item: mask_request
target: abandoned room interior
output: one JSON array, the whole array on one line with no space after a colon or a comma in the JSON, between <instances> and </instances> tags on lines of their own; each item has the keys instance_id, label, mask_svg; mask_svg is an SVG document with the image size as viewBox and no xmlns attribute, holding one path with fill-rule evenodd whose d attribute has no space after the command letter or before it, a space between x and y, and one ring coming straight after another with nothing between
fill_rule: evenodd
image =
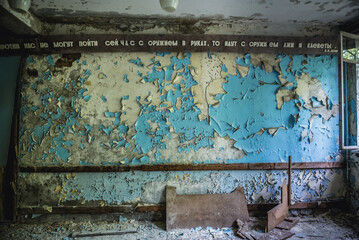
<instances>
[{"instance_id":1,"label":"abandoned room interior","mask_svg":"<svg viewBox=\"0 0 359 240\"><path fill-rule=\"evenodd\" d=\"M354 0L221 0L72 0L0 0L0 115L0 239L268 239L359 239L359 140L357 111L359 107L359 2Z\"/></svg>"}]
</instances>

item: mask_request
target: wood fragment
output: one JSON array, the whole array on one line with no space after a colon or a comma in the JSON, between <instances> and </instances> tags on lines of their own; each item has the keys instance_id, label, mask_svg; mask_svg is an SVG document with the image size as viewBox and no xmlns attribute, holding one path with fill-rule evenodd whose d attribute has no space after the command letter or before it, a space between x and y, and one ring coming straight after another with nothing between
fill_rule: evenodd
<instances>
[{"instance_id":1,"label":"wood fragment","mask_svg":"<svg viewBox=\"0 0 359 240\"><path fill-rule=\"evenodd\" d=\"M254 238L250 235L247 222L240 220L242 219L237 219L236 222L238 226L238 229L237 234L244 239L255 240L255 238Z\"/></svg>"},{"instance_id":2,"label":"wood fragment","mask_svg":"<svg viewBox=\"0 0 359 240\"><path fill-rule=\"evenodd\" d=\"M51 206L53 210L52 213L119 213L142 212L152 211L157 212L164 212L166 208L166 204L158 204L142 205L138 204L134 209L131 205L101 206L81 206ZM345 200L338 201L332 201L310 202L306 202L302 203L298 202L293 204L289 209L318 209L339 208L345 205ZM49 212L44 209L43 206L28 206L24 207L17 208L19 214L48 214ZM249 211L268 211L276 206L276 204L248 204L247 207Z\"/></svg>"},{"instance_id":3,"label":"wood fragment","mask_svg":"<svg viewBox=\"0 0 359 240\"><path fill-rule=\"evenodd\" d=\"M291 204L291 175L292 167L291 169L292 165L291 156L289 156L288 163L288 206L292 205Z\"/></svg>"},{"instance_id":4,"label":"wood fragment","mask_svg":"<svg viewBox=\"0 0 359 240\"><path fill-rule=\"evenodd\" d=\"M288 170L288 163L283 163L280 162L276 163L244 163L222 164L158 164L154 165L118 166L34 166L19 166L19 172L49 172L53 173L74 172L119 172L142 171L196 171L219 170ZM345 162L296 162L291 164L292 170L307 169L336 169L345 167Z\"/></svg>"},{"instance_id":5,"label":"wood fragment","mask_svg":"<svg viewBox=\"0 0 359 240\"><path fill-rule=\"evenodd\" d=\"M284 180L281 191L281 204L280 204L274 208L267 212L268 222L267 220L266 232L268 232L272 230L273 229L286 218L287 218L289 213L288 202L288 195L287 190L288 192L288 186Z\"/></svg>"},{"instance_id":6,"label":"wood fragment","mask_svg":"<svg viewBox=\"0 0 359 240\"><path fill-rule=\"evenodd\" d=\"M76 233L70 234L70 237L74 238L89 237L106 236L114 236L118 235L133 234L138 232L134 230L126 230L124 231L113 231L103 232L85 233Z\"/></svg>"},{"instance_id":7,"label":"wood fragment","mask_svg":"<svg viewBox=\"0 0 359 240\"><path fill-rule=\"evenodd\" d=\"M199 194L177 195L175 187L170 186L166 186L166 229L170 230L178 228L209 227L217 228L228 227L232 227L232 226L238 218L244 222L249 220L249 217L246 200L243 188L239 187L231 193L226 194Z\"/></svg>"},{"instance_id":8,"label":"wood fragment","mask_svg":"<svg viewBox=\"0 0 359 240\"><path fill-rule=\"evenodd\" d=\"M286 219L275 227L278 229L280 229L289 230L295 226L299 221L298 219L290 219L288 218Z\"/></svg>"},{"instance_id":9,"label":"wood fragment","mask_svg":"<svg viewBox=\"0 0 359 240\"><path fill-rule=\"evenodd\" d=\"M273 229L271 232L265 234L264 237L257 239L260 240L283 240L287 239L291 237L296 234L286 230Z\"/></svg>"},{"instance_id":10,"label":"wood fragment","mask_svg":"<svg viewBox=\"0 0 359 240\"><path fill-rule=\"evenodd\" d=\"M288 165L288 185L284 180L283 185L281 191L281 202L279 205L267 212L268 222L267 221L266 232L272 231L271 230L273 229L285 219L288 217L289 213L289 209L291 198L290 192L291 190L291 156L289 156Z\"/></svg>"}]
</instances>

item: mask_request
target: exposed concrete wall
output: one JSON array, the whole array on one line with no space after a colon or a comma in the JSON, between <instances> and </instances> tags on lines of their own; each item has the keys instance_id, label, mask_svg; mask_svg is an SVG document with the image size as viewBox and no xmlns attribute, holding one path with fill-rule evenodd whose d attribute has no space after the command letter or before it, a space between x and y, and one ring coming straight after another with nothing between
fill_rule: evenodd
<instances>
[{"instance_id":1,"label":"exposed concrete wall","mask_svg":"<svg viewBox=\"0 0 359 240\"><path fill-rule=\"evenodd\" d=\"M302 162L339 160L338 131L338 76L336 56L317 56L252 54L242 55L219 53L109 53L101 54L30 56L24 68L19 146L20 150L19 162L21 166L64 165L108 165L264 162L284 162L291 155L294 161ZM252 203L272 201L279 197L279 187L285 175L283 171L268 172L264 171L206 171L202 172L164 172L53 174L20 174L20 205L68 205L75 204L96 205L143 202L154 203L163 201L162 197L165 184L179 185L179 193L230 192L239 185L245 186L247 199ZM344 197L345 189L342 170L294 171L293 200L306 201L321 198Z\"/></svg>"}]
</instances>

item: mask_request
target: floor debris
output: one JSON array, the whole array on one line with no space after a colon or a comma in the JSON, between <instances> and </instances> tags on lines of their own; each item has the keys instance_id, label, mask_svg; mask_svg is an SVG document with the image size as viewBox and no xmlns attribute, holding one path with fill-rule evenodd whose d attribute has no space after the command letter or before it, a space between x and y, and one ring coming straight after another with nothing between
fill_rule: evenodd
<instances>
[{"instance_id":1,"label":"floor debris","mask_svg":"<svg viewBox=\"0 0 359 240\"><path fill-rule=\"evenodd\" d=\"M114 231L100 232L96 232L78 233L74 233L70 234L70 237L75 238L91 237L104 236L116 236L128 234L137 233L137 231L133 230L128 230L124 231Z\"/></svg>"},{"instance_id":2,"label":"floor debris","mask_svg":"<svg viewBox=\"0 0 359 240\"><path fill-rule=\"evenodd\" d=\"M267 233L266 233L264 237L257 240L283 240L287 239L291 237L296 234L289 231L285 230L274 229Z\"/></svg>"},{"instance_id":3,"label":"floor debris","mask_svg":"<svg viewBox=\"0 0 359 240\"><path fill-rule=\"evenodd\" d=\"M115 236L100 236L77 238L83 240L111 240L115 239L136 240L154 240L197 239L201 240L216 239L226 240L235 239L243 239L237 235L238 228L213 228L209 227L205 228L200 227L189 229L178 229L170 231L165 230L165 222L137 221L126 215L128 220L121 219L121 222L118 216L106 221L103 219L110 219L110 216L104 214L99 220L99 215L78 216L52 215L44 215L33 219L29 219L30 222L10 224L0 223L0 239L28 239L33 240L37 239L66 240L76 240L69 234L80 233L92 233L118 231L137 231L137 233ZM318 210L314 210L312 214L308 215L298 215L298 223L290 230L294 235L287 239L291 240L301 240L305 239L322 240L359 240L359 216L343 212ZM266 215L256 215L254 218L252 215L246 223L248 227L247 233L255 240L263 239L267 235L263 231L266 221Z\"/></svg>"},{"instance_id":4,"label":"floor debris","mask_svg":"<svg viewBox=\"0 0 359 240\"><path fill-rule=\"evenodd\" d=\"M238 236L244 239L255 240L255 239L249 232L248 226L247 222L243 222L241 219L237 219L236 222L238 226L238 228L237 232Z\"/></svg>"},{"instance_id":5,"label":"floor debris","mask_svg":"<svg viewBox=\"0 0 359 240\"><path fill-rule=\"evenodd\" d=\"M286 219L284 219L284 221L277 225L276 228L279 229L289 230L295 226L299 221L298 219L288 218Z\"/></svg>"}]
</instances>

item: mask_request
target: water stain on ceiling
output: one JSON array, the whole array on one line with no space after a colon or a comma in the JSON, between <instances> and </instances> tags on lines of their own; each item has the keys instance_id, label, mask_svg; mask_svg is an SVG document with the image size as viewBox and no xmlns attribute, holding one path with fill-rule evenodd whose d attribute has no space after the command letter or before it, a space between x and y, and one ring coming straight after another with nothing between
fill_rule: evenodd
<instances>
[{"instance_id":1,"label":"water stain on ceiling","mask_svg":"<svg viewBox=\"0 0 359 240\"><path fill-rule=\"evenodd\" d=\"M229 19L239 19L253 21L259 21L271 23L294 23L309 24L307 23L338 25L350 20L359 15L359 2L354 0L311 1L291 0L263 0L257 1L253 0L249 1L225 0L220 1L212 0L180 0L177 9L174 13L168 13L162 10L158 0L124 0L120 1L114 0L103 1L99 0L75 0L71 1L61 0L54 0L50 1L40 0L32 0L31 12L44 19L50 19L60 22L66 18L77 19L74 17L91 17L114 18L118 17L139 18L143 17L148 18L171 19L175 18L206 19L220 20Z\"/></svg>"}]
</instances>

